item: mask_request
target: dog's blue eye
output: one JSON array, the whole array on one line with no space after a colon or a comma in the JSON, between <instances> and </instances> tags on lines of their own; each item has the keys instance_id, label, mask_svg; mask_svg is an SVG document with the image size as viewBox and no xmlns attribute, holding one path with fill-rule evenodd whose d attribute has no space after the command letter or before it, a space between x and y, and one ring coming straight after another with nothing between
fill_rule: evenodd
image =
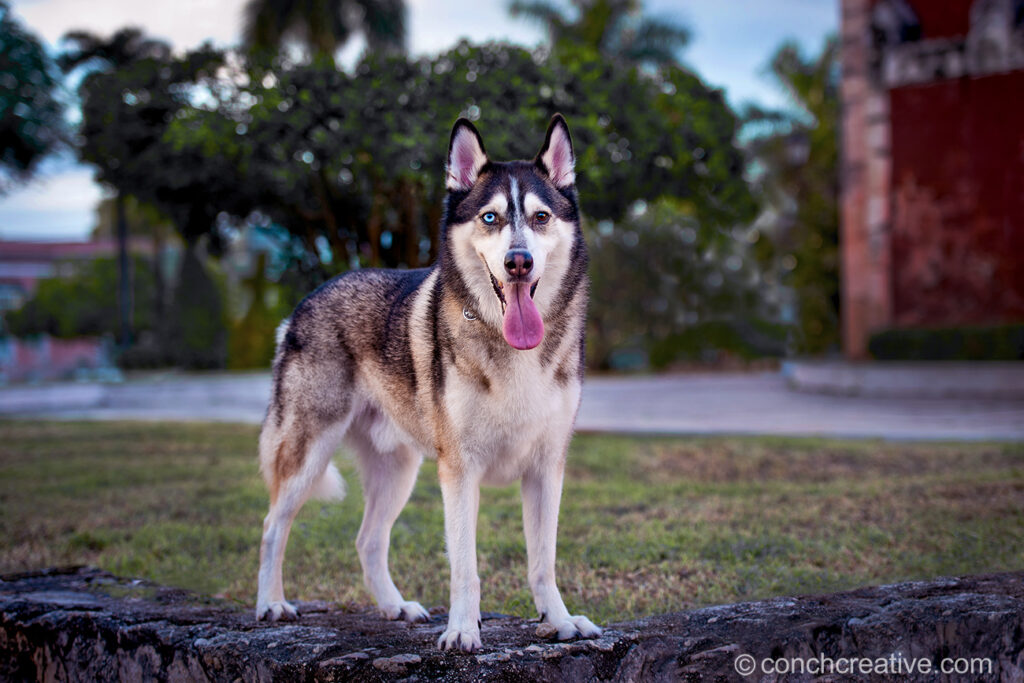
<instances>
[{"instance_id":1,"label":"dog's blue eye","mask_svg":"<svg viewBox=\"0 0 1024 683\"><path fill-rule=\"evenodd\" d=\"M490 225L495 223L497 219L496 214L492 212L488 212L483 215L482 219L485 223Z\"/></svg>"}]
</instances>

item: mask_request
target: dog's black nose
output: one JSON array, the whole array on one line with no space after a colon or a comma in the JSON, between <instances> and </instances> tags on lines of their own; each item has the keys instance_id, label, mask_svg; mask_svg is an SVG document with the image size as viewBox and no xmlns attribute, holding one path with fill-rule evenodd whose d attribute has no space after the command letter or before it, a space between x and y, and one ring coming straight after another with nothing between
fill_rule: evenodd
<instances>
[{"instance_id":1,"label":"dog's black nose","mask_svg":"<svg viewBox=\"0 0 1024 683\"><path fill-rule=\"evenodd\" d=\"M508 273L514 277L523 277L531 271L533 264L532 255L526 249L512 249L507 252L504 261L504 265Z\"/></svg>"}]
</instances>

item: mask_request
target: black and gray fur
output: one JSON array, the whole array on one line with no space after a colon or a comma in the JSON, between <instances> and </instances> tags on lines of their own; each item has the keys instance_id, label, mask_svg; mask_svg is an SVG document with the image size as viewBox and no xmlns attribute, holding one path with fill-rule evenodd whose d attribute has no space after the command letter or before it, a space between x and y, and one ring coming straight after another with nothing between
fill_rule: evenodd
<instances>
[{"instance_id":1,"label":"black and gray fur","mask_svg":"<svg viewBox=\"0 0 1024 683\"><path fill-rule=\"evenodd\" d=\"M362 475L366 508L357 543L366 585L388 618L427 619L430 615L417 603L403 600L387 573L387 545L391 526L408 498L422 456L436 457L445 498L446 530L452 563L452 614L439 646L472 650L478 648L479 584L475 577L475 509L468 515L481 483L523 479L525 501L536 492L537 505L523 513L537 516L531 548L531 582L539 608L564 638L601 632L585 618L568 615L554 585L554 528L564 460L582 384L588 263L572 169L573 156L565 120L555 115L536 160L499 163L486 158L479 132L464 118L456 123L449 146L449 180L438 260L431 268L414 270L357 270L332 279L304 299L282 326L273 367L273 390L260 441L260 463L272 497L261 549L258 618L295 618L295 610L284 600L281 567L289 526L309 496L340 497L344 489L330 459L342 439L353 449ZM520 352L504 340L500 320L504 286L483 246L505 240L500 248L523 246L518 242L550 245L548 263L531 291L543 319L544 337L537 348ZM506 201L499 226L480 223L480 212L500 194ZM528 204L546 209L526 216ZM559 149L551 152L553 134Z\"/></svg>"}]
</instances>

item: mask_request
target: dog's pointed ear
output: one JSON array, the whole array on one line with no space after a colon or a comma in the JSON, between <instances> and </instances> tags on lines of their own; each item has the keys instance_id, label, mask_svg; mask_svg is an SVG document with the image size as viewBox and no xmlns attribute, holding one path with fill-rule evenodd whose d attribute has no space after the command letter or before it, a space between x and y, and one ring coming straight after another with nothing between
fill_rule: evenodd
<instances>
[{"instance_id":1,"label":"dog's pointed ear","mask_svg":"<svg viewBox=\"0 0 1024 683\"><path fill-rule=\"evenodd\" d=\"M488 161L481 136L473 125L468 119L460 118L456 122L453 128L448 151L446 186L451 191L468 191L476 181L481 170Z\"/></svg>"},{"instance_id":2,"label":"dog's pointed ear","mask_svg":"<svg viewBox=\"0 0 1024 683\"><path fill-rule=\"evenodd\" d=\"M535 160L536 165L548 176L554 185L559 188L566 188L575 184L574 164L575 160L571 138L567 124L561 114L555 114L552 118L547 131L544 143Z\"/></svg>"}]
</instances>

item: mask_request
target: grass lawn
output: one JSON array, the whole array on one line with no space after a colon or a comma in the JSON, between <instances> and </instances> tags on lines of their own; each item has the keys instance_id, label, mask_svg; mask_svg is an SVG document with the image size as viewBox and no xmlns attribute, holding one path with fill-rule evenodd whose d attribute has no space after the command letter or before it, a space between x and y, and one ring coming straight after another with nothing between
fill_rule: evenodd
<instances>
[{"instance_id":1,"label":"grass lawn","mask_svg":"<svg viewBox=\"0 0 1024 683\"><path fill-rule=\"evenodd\" d=\"M906 579L1024 568L1024 444L919 444L767 438L636 438L583 435L574 439L563 500L557 573L568 606L603 622L705 605L787 594L828 591ZM259 539L268 500L256 467L256 427L234 425L114 423L48 423L0 421L0 573L72 563L94 564L114 572L228 597L248 607L254 602ZM354 544L363 506L357 477L349 460L338 458L350 492L343 504L308 503L295 524L286 556L286 594L291 598L367 604ZM428 461L392 537L392 572L402 593L429 606L447 605L448 567L444 552L441 497L434 464ZM528 590L518 488L484 489L478 543L484 610L535 616Z\"/></svg>"}]
</instances>

